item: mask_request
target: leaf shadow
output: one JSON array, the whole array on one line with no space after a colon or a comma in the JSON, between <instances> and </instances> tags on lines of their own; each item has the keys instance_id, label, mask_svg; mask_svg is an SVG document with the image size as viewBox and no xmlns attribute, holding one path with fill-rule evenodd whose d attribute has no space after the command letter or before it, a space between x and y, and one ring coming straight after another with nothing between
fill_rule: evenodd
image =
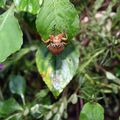
<instances>
[{"instance_id":1,"label":"leaf shadow","mask_svg":"<svg viewBox=\"0 0 120 120\"><path fill-rule=\"evenodd\" d=\"M67 58L69 58L71 53L75 51L75 48L74 44L70 44L72 43L68 44L65 48L64 51L60 53L60 54L55 56L55 55L52 56L54 60L54 69L56 70L61 69L61 67L63 63L63 61L67 60Z\"/></svg>"},{"instance_id":2,"label":"leaf shadow","mask_svg":"<svg viewBox=\"0 0 120 120\"><path fill-rule=\"evenodd\" d=\"M75 50L76 52L77 46L77 45L71 42L69 43L61 53L57 55L53 55L48 49L46 45L42 42L40 42L40 47L43 53L44 58L48 59L48 58L50 59L46 61L49 62L52 66L55 72L56 71L60 69L61 69L62 66L64 61L67 61L68 57L69 59L69 60L73 61L70 59L72 57L70 56Z\"/></svg>"}]
</instances>

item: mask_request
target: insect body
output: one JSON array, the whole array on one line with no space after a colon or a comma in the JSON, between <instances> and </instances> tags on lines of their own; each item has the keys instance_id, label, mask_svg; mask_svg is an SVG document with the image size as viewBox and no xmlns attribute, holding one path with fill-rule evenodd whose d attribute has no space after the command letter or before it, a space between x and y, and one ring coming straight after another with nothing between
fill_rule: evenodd
<instances>
[{"instance_id":1,"label":"insect body","mask_svg":"<svg viewBox=\"0 0 120 120\"><path fill-rule=\"evenodd\" d=\"M50 35L50 38L46 41L44 42L46 43L49 50L55 55L57 55L63 51L65 46L67 43L67 38L64 37L64 33L59 33L61 34L56 35L58 36Z\"/></svg>"}]
</instances>

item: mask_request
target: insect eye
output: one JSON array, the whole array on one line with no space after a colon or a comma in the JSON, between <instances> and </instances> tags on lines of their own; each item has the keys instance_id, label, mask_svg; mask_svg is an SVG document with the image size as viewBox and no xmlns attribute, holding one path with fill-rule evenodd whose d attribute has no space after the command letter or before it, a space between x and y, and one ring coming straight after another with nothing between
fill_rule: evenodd
<instances>
[{"instance_id":1,"label":"insect eye","mask_svg":"<svg viewBox=\"0 0 120 120\"><path fill-rule=\"evenodd\" d=\"M55 44L53 43L51 43L50 46L55 48Z\"/></svg>"}]
</instances>

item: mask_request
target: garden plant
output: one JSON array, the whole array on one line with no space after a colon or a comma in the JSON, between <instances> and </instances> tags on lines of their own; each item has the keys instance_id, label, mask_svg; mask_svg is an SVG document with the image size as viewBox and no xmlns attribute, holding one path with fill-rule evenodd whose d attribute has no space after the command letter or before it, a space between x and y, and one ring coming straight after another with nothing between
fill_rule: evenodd
<instances>
[{"instance_id":1,"label":"garden plant","mask_svg":"<svg viewBox=\"0 0 120 120\"><path fill-rule=\"evenodd\" d=\"M120 47L120 0L0 0L0 120L120 120Z\"/></svg>"}]
</instances>

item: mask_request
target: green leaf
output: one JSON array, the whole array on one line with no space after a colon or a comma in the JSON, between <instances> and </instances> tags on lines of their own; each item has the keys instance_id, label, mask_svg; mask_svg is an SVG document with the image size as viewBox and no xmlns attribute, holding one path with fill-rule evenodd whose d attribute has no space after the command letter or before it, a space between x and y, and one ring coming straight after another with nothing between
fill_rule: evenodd
<instances>
[{"instance_id":1,"label":"green leaf","mask_svg":"<svg viewBox=\"0 0 120 120\"><path fill-rule=\"evenodd\" d=\"M113 20L113 27L115 27L115 25L120 21L119 17L120 19L120 7L118 7L116 11L116 13L113 17L112 20L113 18L112 22Z\"/></svg>"},{"instance_id":2,"label":"green leaf","mask_svg":"<svg viewBox=\"0 0 120 120\"><path fill-rule=\"evenodd\" d=\"M4 6L6 2L6 0L0 0L0 7L4 7Z\"/></svg>"},{"instance_id":3,"label":"green leaf","mask_svg":"<svg viewBox=\"0 0 120 120\"><path fill-rule=\"evenodd\" d=\"M21 76L19 75L15 76L17 75L12 75L10 79L9 86L11 93L20 95L23 101L23 103L25 103L24 99L24 95L26 87L26 84L25 79Z\"/></svg>"},{"instance_id":4,"label":"green leaf","mask_svg":"<svg viewBox=\"0 0 120 120\"><path fill-rule=\"evenodd\" d=\"M36 56L36 62L38 69L38 70L42 76L44 81L47 85L50 90L51 90L54 95L54 96L58 96L63 90L66 86L71 80L75 74L78 66L79 60L79 50L76 44L76 48L74 45L69 44L62 53L56 56L52 55L52 53L50 53L45 45L41 43L40 45L40 49L37 51Z\"/></svg>"},{"instance_id":5,"label":"green leaf","mask_svg":"<svg viewBox=\"0 0 120 120\"><path fill-rule=\"evenodd\" d=\"M38 93L36 94L36 98L41 99L39 98L44 98L46 95L47 97L48 91L49 93L48 89L44 89L42 90Z\"/></svg>"},{"instance_id":6,"label":"green leaf","mask_svg":"<svg viewBox=\"0 0 120 120\"><path fill-rule=\"evenodd\" d=\"M120 77L120 66L117 66L115 69L115 75L118 77Z\"/></svg>"},{"instance_id":7,"label":"green leaf","mask_svg":"<svg viewBox=\"0 0 120 120\"><path fill-rule=\"evenodd\" d=\"M31 107L30 112L33 117L39 119L45 115L46 117L47 112L51 110L53 106L51 104L49 107L49 105L35 104L35 105ZM45 120L46 120L46 119L45 118Z\"/></svg>"},{"instance_id":8,"label":"green leaf","mask_svg":"<svg viewBox=\"0 0 120 120\"><path fill-rule=\"evenodd\" d=\"M24 109L15 101L16 100L12 98L8 100L7 100L3 102L4 101L0 101L0 117L6 117L4 116L9 115L13 113L18 111L22 111Z\"/></svg>"},{"instance_id":9,"label":"green leaf","mask_svg":"<svg viewBox=\"0 0 120 120\"><path fill-rule=\"evenodd\" d=\"M15 5L18 10L21 11L28 12L33 14L37 14L39 12L40 8L40 7L42 4L43 0L14 0Z\"/></svg>"},{"instance_id":10,"label":"green leaf","mask_svg":"<svg viewBox=\"0 0 120 120\"><path fill-rule=\"evenodd\" d=\"M83 108L80 114L80 120L104 120L104 110L102 106L100 104L96 103L86 103Z\"/></svg>"},{"instance_id":11,"label":"green leaf","mask_svg":"<svg viewBox=\"0 0 120 120\"><path fill-rule=\"evenodd\" d=\"M108 79L112 80L116 80L118 78L115 76L110 72L106 71L105 74L107 78Z\"/></svg>"},{"instance_id":12,"label":"green leaf","mask_svg":"<svg viewBox=\"0 0 120 120\"><path fill-rule=\"evenodd\" d=\"M26 86L26 83L23 77L19 75L15 75L11 76L11 81L10 79L9 85L10 91L14 94L18 94L19 95L24 94Z\"/></svg>"},{"instance_id":13,"label":"green leaf","mask_svg":"<svg viewBox=\"0 0 120 120\"><path fill-rule=\"evenodd\" d=\"M17 114L9 115L9 117L4 120L23 120L23 116L22 113L15 113Z\"/></svg>"},{"instance_id":14,"label":"green leaf","mask_svg":"<svg viewBox=\"0 0 120 120\"><path fill-rule=\"evenodd\" d=\"M96 0L94 4L94 12L95 12L101 7L103 2L105 1L103 0Z\"/></svg>"},{"instance_id":15,"label":"green leaf","mask_svg":"<svg viewBox=\"0 0 120 120\"><path fill-rule=\"evenodd\" d=\"M78 33L79 27L79 15L78 17L77 12L73 5L68 1L70 0L44 0L43 6L42 6L37 18L36 22L36 26L39 33L43 38L45 40L49 38L49 35L55 33L56 35L60 33L61 32L65 32L67 34L68 38L69 41L72 37L76 36L75 35L77 31Z\"/></svg>"},{"instance_id":16,"label":"green leaf","mask_svg":"<svg viewBox=\"0 0 120 120\"><path fill-rule=\"evenodd\" d=\"M76 104L78 100L78 97L76 93L72 94L68 101L68 102L72 102L72 104Z\"/></svg>"},{"instance_id":17,"label":"green leaf","mask_svg":"<svg viewBox=\"0 0 120 120\"><path fill-rule=\"evenodd\" d=\"M10 8L10 9L1 15L0 16L0 62L2 62L10 55L20 49L21 46L23 41L22 40L22 33L17 20L14 16L14 13L12 8Z\"/></svg>"}]
</instances>

